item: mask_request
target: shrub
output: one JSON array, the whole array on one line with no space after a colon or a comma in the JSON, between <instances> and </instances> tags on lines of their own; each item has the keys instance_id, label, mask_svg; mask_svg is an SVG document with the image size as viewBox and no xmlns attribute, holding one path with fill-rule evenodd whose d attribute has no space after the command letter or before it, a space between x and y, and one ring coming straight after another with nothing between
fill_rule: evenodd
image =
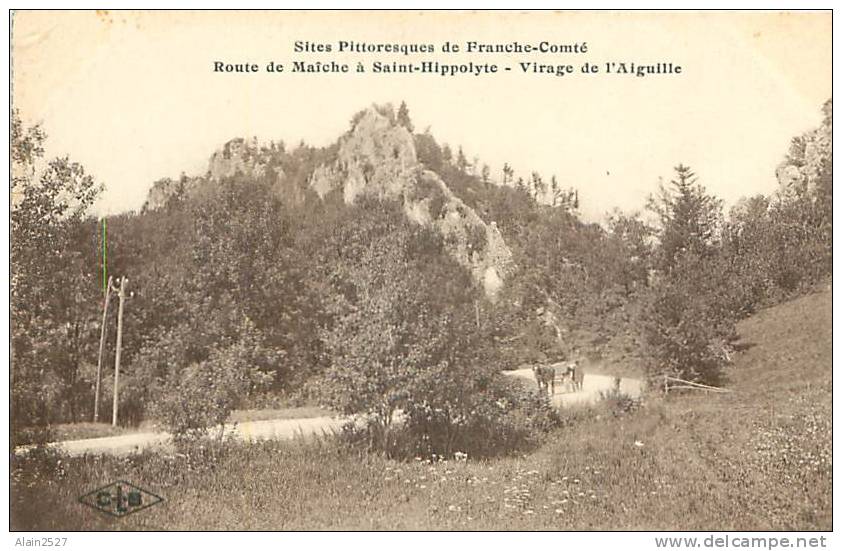
<instances>
[{"instance_id":1,"label":"shrub","mask_svg":"<svg viewBox=\"0 0 842 551\"><path fill-rule=\"evenodd\" d=\"M632 413L641 407L642 403L641 398L634 398L615 387L609 390L600 392L601 403L606 407L611 414L617 417Z\"/></svg>"},{"instance_id":2,"label":"shrub","mask_svg":"<svg viewBox=\"0 0 842 551\"><path fill-rule=\"evenodd\" d=\"M476 457L488 457L528 450L540 444L546 434L562 425L562 418L543 393L537 393L519 382L500 376L495 380L491 390L473 414L467 430L459 444L459 448Z\"/></svg>"},{"instance_id":3,"label":"shrub","mask_svg":"<svg viewBox=\"0 0 842 551\"><path fill-rule=\"evenodd\" d=\"M386 433L376 417L363 416L344 424L340 437L346 444L372 451L384 452L391 458L407 459L415 457L430 458L440 457L449 458L464 454L474 458L487 458L530 450L541 443L544 435L563 424L557 411L551 406L547 397L501 375L494 375L492 381L481 391L472 393L459 402L448 396L439 397L434 403L422 398L422 393L417 393L407 401L407 411L397 417L397 421Z\"/></svg>"},{"instance_id":4,"label":"shrub","mask_svg":"<svg viewBox=\"0 0 842 551\"><path fill-rule=\"evenodd\" d=\"M429 198L428 208L431 216L434 220L443 218L446 213L446 208L447 200L443 193L436 194Z\"/></svg>"},{"instance_id":5,"label":"shrub","mask_svg":"<svg viewBox=\"0 0 842 551\"><path fill-rule=\"evenodd\" d=\"M409 193L409 198L414 201L428 200L428 210L432 219L435 220L444 216L447 199L444 192L437 183L420 175L416 180L414 185Z\"/></svg>"},{"instance_id":6,"label":"shrub","mask_svg":"<svg viewBox=\"0 0 842 551\"><path fill-rule=\"evenodd\" d=\"M480 253L484 250L487 244L487 237L485 228L481 226L468 225L467 230L467 245L469 250L473 252Z\"/></svg>"},{"instance_id":7,"label":"shrub","mask_svg":"<svg viewBox=\"0 0 842 551\"><path fill-rule=\"evenodd\" d=\"M243 399L253 392L264 388L271 382L272 376L259 370L260 362L256 356L261 349L253 339L245 338L228 348L212 351L207 360L191 364L181 372L173 375L163 388L162 396L157 400L156 407L161 419L173 434L177 441L207 434L209 429L222 424Z\"/></svg>"},{"instance_id":8,"label":"shrub","mask_svg":"<svg viewBox=\"0 0 842 551\"><path fill-rule=\"evenodd\" d=\"M438 145L432 135L426 133L424 134L415 134L413 137L418 161L430 170L440 173L444 162L441 148Z\"/></svg>"},{"instance_id":9,"label":"shrub","mask_svg":"<svg viewBox=\"0 0 842 551\"><path fill-rule=\"evenodd\" d=\"M665 374L687 380L714 385L722 383L722 368L727 361L723 349L735 337L734 313L727 287L717 275L721 274L715 258L703 258L689 253L677 261L672 271L654 285L648 296L642 314L644 348L649 379L658 379Z\"/></svg>"},{"instance_id":10,"label":"shrub","mask_svg":"<svg viewBox=\"0 0 842 551\"><path fill-rule=\"evenodd\" d=\"M35 443L24 453L19 454L11 453L10 458L10 474L11 482L27 486L31 486L43 480L52 480L64 478L66 474L62 453L58 449L46 446L44 440Z\"/></svg>"}]
</instances>

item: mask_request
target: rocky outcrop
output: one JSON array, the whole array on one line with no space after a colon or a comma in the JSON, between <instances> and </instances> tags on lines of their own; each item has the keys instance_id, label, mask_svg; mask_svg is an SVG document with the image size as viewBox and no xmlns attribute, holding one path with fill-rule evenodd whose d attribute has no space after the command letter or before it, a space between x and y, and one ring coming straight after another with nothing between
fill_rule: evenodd
<instances>
[{"instance_id":1,"label":"rocky outcrop","mask_svg":"<svg viewBox=\"0 0 842 551\"><path fill-rule=\"evenodd\" d=\"M162 179L155 182L147 195L147 199L142 208L143 212L154 210L162 208L174 197L182 197L194 195L202 187L203 181L201 178L189 177L182 175L179 179L175 180L168 178Z\"/></svg>"},{"instance_id":2,"label":"rocky outcrop","mask_svg":"<svg viewBox=\"0 0 842 551\"><path fill-rule=\"evenodd\" d=\"M477 213L450 190L446 183L434 172L426 169L419 163L412 134L397 122L391 107L374 106L356 115L351 130L339 139L335 157L331 148L330 160L319 166L310 174L307 187L323 198L330 192L339 191L348 205L363 195L398 201L402 204L407 217L417 223L433 227L442 235L448 252L473 275L491 299L495 297L511 269L512 254L494 223L486 223ZM192 196L202 193L212 193L216 183L239 174L256 179L268 179L281 197L293 204L302 202L306 190L286 177L277 159L282 156L282 147L271 144L262 147L255 139L238 138L228 142L210 157L207 174L203 177L159 180L151 189L144 210L161 208L175 195Z\"/></svg>"},{"instance_id":3,"label":"rocky outcrop","mask_svg":"<svg viewBox=\"0 0 842 551\"><path fill-rule=\"evenodd\" d=\"M233 176L239 172L245 174L261 177L265 174L268 157L265 153L265 147L262 152L256 137L246 141L242 138L237 138L229 141L219 150L212 155L209 161L208 172L211 178L218 180Z\"/></svg>"},{"instance_id":4,"label":"rocky outcrop","mask_svg":"<svg viewBox=\"0 0 842 551\"><path fill-rule=\"evenodd\" d=\"M407 217L417 223L435 227L443 236L448 252L473 275L474 279L480 283L489 297L495 298L512 266L512 254L494 223L487 224L477 213L454 194L436 173L425 169L418 162L412 135L403 127L395 123L389 108L375 106L356 116L351 131L340 139L337 161L331 165L319 167L312 175L309 185L322 197L334 190L340 190L346 203L353 203L358 196L365 195L402 201Z\"/></svg>"},{"instance_id":5,"label":"rocky outcrop","mask_svg":"<svg viewBox=\"0 0 842 551\"><path fill-rule=\"evenodd\" d=\"M281 151L276 144L260 145L256 137L250 139L236 138L226 143L209 157L207 173L202 177L190 177L182 176L179 180L163 179L155 182L150 190L143 210L154 210L162 207L173 197L180 194L192 196L209 187L213 189L213 183L241 174L251 178L260 179L268 176L279 195L294 203L303 201L303 190L287 185L282 168L273 161L276 153Z\"/></svg>"},{"instance_id":6,"label":"rocky outcrop","mask_svg":"<svg viewBox=\"0 0 842 551\"><path fill-rule=\"evenodd\" d=\"M777 168L776 173L781 192L784 196L801 193L808 191L813 191L828 168L827 164L832 162L832 100L828 100L823 107L823 123L819 127L796 138L792 142L785 161Z\"/></svg>"},{"instance_id":7,"label":"rocky outcrop","mask_svg":"<svg viewBox=\"0 0 842 551\"><path fill-rule=\"evenodd\" d=\"M311 179L311 187L322 197L332 190L341 188L345 202L351 204L359 194L367 193L384 198L400 199L408 188L419 168L412 136L404 127L395 125L386 114L382 114L375 108L370 108L357 117L351 132L341 138L337 161L331 166L317 168Z\"/></svg>"},{"instance_id":8,"label":"rocky outcrop","mask_svg":"<svg viewBox=\"0 0 842 551\"><path fill-rule=\"evenodd\" d=\"M147 198L142 208L143 212L163 208L170 199L177 194L178 186L178 182L172 180L167 178L155 182L147 195Z\"/></svg>"}]
</instances>

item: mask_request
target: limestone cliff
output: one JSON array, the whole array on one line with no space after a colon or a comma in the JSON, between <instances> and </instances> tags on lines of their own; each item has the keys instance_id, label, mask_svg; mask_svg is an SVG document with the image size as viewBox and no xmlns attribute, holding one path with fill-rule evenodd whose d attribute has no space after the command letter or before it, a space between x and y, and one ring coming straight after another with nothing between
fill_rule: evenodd
<instances>
[{"instance_id":1,"label":"limestone cliff","mask_svg":"<svg viewBox=\"0 0 842 551\"><path fill-rule=\"evenodd\" d=\"M395 123L389 108L375 106L364 111L355 118L352 129L339 140L338 158L332 165L317 167L310 180L311 187L322 197L332 190L340 190L346 203L350 204L362 194L401 201L406 215L417 223L432 226L442 234L448 251L458 262L467 268L491 298L495 297L511 268L512 254L494 223L487 224L477 213L454 194L436 173L426 169L418 162L412 135L407 129Z\"/></svg>"},{"instance_id":2,"label":"limestone cliff","mask_svg":"<svg viewBox=\"0 0 842 551\"><path fill-rule=\"evenodd\" d=\"M179 180L163 179L154 183L148 194L143 210L153 210L163 207L170 198L179 195L190 197L214 187L212 183L240 174L253 179L268 178L279 194L293 202L303 201L302 190L287 186L283 169L274 161L282 150L274 143L263 145L259 144L257 138L246 139L242 138L235 138L224 144L222 148L213 153L208 162L208 167L205 175L193 177L182 176Z\"/></svg>"},{"instance_id":3,"label":"limestone cliff","mask_svg":"<svg viewBox=\"0 0 842 551\"><path fill-rule=\"evenodd\" d=\"M361 194L401 202L408 218L419 224L433 227L443 236L448 252L473 275L491 299L496 296L511 268L512 254L494 223L487 223L457 196L439 176L419 163L412 134L396 122L391 106L374 106L355 116L350 131L343 135L322 162L299 185L285 175L280 160L284 157L283 146L261 145L255 140L238 138L230 141L210 157L205 176L157 181L150 191L144 210L151 210L162 207L174 196L190 197L203 193L212 193L219 181L241 174L253 179L268 180L281 197L293 204L302 203L307 187L323 198L331 191L340 191L346 204L352 204Z\"/></svg>"},{"instance_id":4,"label":"limestone cliff","mask_svg":"<svg viewBox=\"0 0 842 551\"><path fill-rule=\"evenodd\" d=\"M182 175L179 179L175 180L166 178L156 181L148 193L146 201L142 207L142 211L149 211L158 209L164 207L171 198L179 196L191 196L201 187L203 182L200 178L193 178Z\"/></svg>"},{"instance_id":5,"label":"limestone cliff","mask_svg":"<svg viewBox=\"0 0 842 551\"><path fill-rule=\"evenodd\" d=\"M826 172L832 162L832 100L828 100L823 107L823 122L819 127L795 138L792 142L785 161L777 167L776 174L780 187L780 191L785 195L807 191L812 191L819 183L821 178Z\"/></svg>"}]
</instances>

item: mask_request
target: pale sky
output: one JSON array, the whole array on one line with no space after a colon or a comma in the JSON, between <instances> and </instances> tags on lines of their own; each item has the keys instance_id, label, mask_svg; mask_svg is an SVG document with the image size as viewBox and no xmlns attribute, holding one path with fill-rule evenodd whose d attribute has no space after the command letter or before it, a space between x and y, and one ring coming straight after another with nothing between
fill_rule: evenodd
<instances>
[{"instance_id":1,"label":"pale sky","mask_svg":"<svg viewBox=\"0 0 842 551\"><path fill-rule=\"evenodd\" d=\"M731 205L738 197L775 189L775 171L792 137L819 125L821 104L831 96L831 14L827 13L640 13L409 13L337 13L17 12L13 24L13 99L26 123L40 122L49 136L46 146L49 156L69 154L107 187L96 211L107 214L140 208L152 183L161 178L204 173L209 156L227 140L240 136L328 145L347 129L353 113L373 103L406 101L417 129L429 127L439 143L463 146L469 159L475 156L491 165L496 179L504 161L526 178L533 169L579 189L583 215L594 220L615 206L629 210L640 209L661 178L669 178L676 163L690 164L706 187ZM329 60L352 63L380 60L496 63L513 69L485 77L464 76L349 74L213 74L213 62L283 62ZM553 76L520 73L518 61L566 64L621 62L681 64L684 73L670 76L584 75ZM445 41L587 43L588 54L441 54L440 45ZM340 41L434 44L437 53L404 57L398 54L296 54L292 48L296 40L335 44Z\"/></svg>"}]
</instances>

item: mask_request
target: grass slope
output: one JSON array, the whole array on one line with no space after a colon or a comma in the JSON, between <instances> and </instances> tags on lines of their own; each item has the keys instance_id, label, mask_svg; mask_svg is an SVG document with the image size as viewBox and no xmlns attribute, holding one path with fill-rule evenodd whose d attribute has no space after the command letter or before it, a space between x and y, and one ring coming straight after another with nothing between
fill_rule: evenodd
<instances>
[{"instance_id":1,"label":"grass slope","mask_svg":"<svg viewBox=\"0 0 842 551\"><path fill-rule=\"evenodd\" d=\"M123 459L93 457L46 464L36 475L31 468L12 471L12 528L31 530L121 529L196 530L247 529L282 530L320 529L653 530L832 530L831 383L831 293L827 290L763 311L738 326L745 347L728 372L732 394L653 397L635 414L617 415L605 409L578 414L578 421L555 433L541 448L526 456L488 461L402 463L347 450L325 439L231 447L223 451L195 450L187 456L144 455ZM77 496L117 479L125 479L167 498L164 503L122 519L113 519L76 503Z\"/></svg>"}]
</instances>

